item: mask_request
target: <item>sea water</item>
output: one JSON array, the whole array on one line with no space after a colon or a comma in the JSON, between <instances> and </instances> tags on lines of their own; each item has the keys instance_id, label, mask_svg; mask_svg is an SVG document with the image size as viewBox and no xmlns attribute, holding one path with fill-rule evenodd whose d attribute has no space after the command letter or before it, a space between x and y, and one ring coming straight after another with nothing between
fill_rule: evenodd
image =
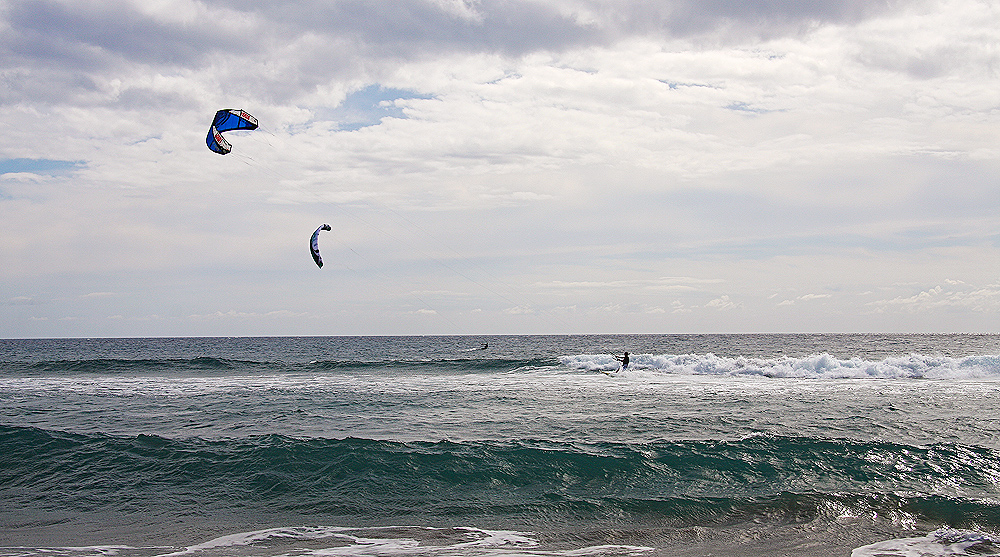
<instances>
[{"instance_id":1,"label":"sea water","mask_svg":"<svg viewBox=\"0 0 1000 557\"><path fill-rule=\"evenodd\" d=\"M777 555L884 557L1000 554L1000 336L996 335L613 335L605 336L496 336L0 340L0 557L451 556ZM631 353L630 369L620 372L612 354Z\"/></svg>"}]
</instances>

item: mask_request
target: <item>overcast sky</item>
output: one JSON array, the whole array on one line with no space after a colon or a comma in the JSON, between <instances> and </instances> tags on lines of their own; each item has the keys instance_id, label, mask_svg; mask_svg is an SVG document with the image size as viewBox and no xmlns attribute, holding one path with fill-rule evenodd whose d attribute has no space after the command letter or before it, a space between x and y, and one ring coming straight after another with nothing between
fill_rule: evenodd
<instances>
[{"instance_id":1,"label":"overcast sky","mask_svg":"<svg viewBox=\"0 0 1000 557\"><path fill-rule=\"evenodd\" d=\"M275 335L787 332L1000 332L1000 5L990 0L284 0L0 0L0 337ZM260 120L260 130L226 133L234 152L222 157L205 147L208 126L219 108L242 108ZM319 237L325 266L319 270L308 254L309 236L323 222L333 227Z\"/></svg>"}]
</instances>

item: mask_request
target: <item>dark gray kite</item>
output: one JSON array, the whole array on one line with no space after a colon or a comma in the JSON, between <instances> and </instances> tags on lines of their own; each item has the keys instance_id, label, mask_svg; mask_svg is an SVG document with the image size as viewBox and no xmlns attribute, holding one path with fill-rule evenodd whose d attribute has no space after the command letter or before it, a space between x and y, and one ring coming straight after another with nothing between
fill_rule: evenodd
<instances>
[{"instance_id":1,"label":"dark gray kite","mask_svg":"<svg viewBox=\"0 0 1000 557\"><path fill-rule=\"evenodd\" d=\"M319 268L323 268L323 262L319 251L318 240L320 231L331 231L332 229L330 225L324 223L313 232L310 242L310 251L313 259Z\"/></svg>"}]
</instances>

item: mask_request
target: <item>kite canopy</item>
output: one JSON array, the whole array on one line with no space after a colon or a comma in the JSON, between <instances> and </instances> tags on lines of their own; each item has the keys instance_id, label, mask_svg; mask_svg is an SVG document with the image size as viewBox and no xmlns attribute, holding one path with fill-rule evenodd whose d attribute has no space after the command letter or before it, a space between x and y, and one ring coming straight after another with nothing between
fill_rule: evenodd
<instances>
[{"instance_id":1,"label":"kite canopy","mask_svg":"<svg viewBox=\"0 0 1000 557\"><path fill-rule=\"evenodd\" d=\"M257 119L241 109L222 109L217 112L208 133L206 142L210 150L223 155L230 153L232 149L230 145L220 133L232 130L252 130L257 129L258 125Z\"/></svg>"},{"instance_id":2,"label":"kite canopy","mask_svg":"<svg viewBox=\"0 0 1000 557\"><path fill-rule=\"evenodd\" d=\"M320 231L328 231L332 230L330 225L324 223L313 232L310 242L310 251L313 259L319 268L323 268L323 262L319 252L318 239Z\"/></svg>"}]
</instances>

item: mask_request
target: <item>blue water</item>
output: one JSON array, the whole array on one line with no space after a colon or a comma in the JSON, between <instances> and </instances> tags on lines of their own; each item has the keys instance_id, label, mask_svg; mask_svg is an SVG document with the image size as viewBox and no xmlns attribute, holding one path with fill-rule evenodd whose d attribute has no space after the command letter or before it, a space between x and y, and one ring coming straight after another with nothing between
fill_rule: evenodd
<instances>
[{"instance_id":1,"label":"blue water","mask_svg":"<svg viewBox=\"0 0 1000 557\"><path fill-rule=\"evenodd\" d=\"M0 340L0 557L194 555L198 556L457 555L1000 555L1000 335L614 335L604 336L372 337ZM620 372L611 353L631 352L632 366Z\"/></svg>"}]
</instances>

